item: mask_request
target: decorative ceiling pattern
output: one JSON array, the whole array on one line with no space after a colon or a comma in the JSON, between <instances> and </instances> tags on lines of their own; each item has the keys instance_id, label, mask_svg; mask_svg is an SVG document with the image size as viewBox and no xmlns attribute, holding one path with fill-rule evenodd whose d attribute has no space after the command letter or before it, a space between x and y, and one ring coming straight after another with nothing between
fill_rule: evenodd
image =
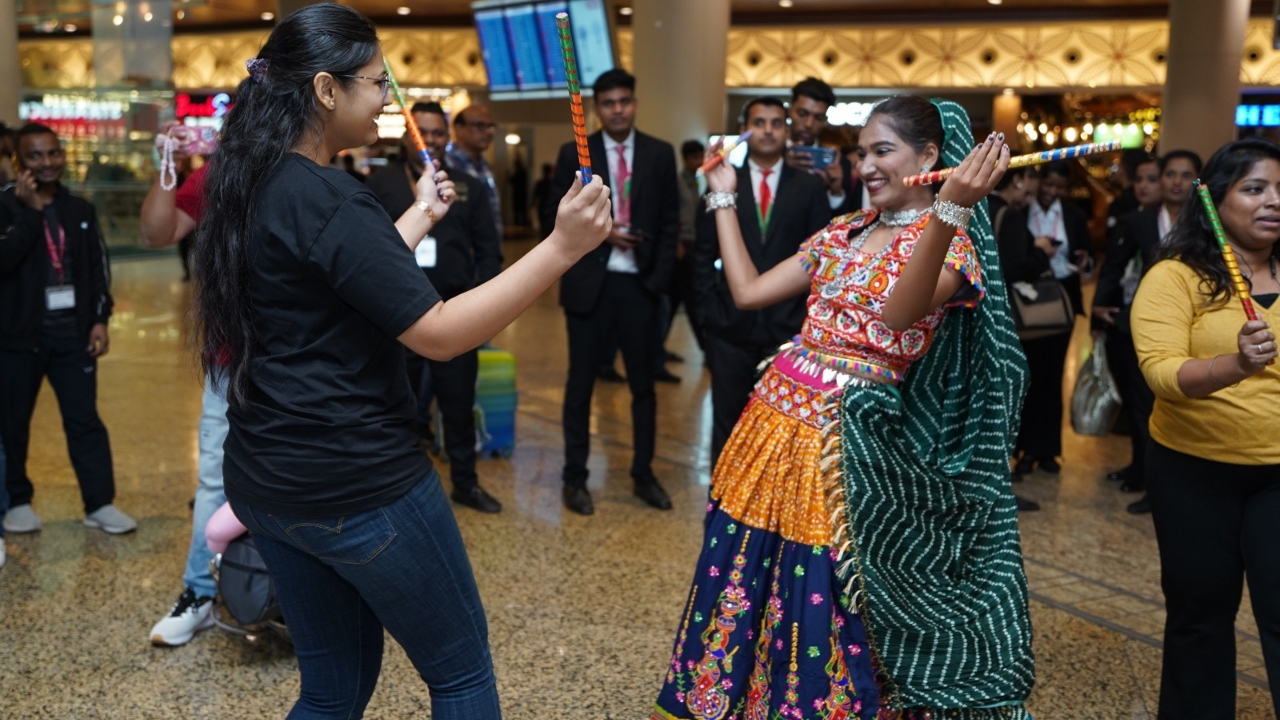
<instances>
[{"instance_id":1,"label":"decorative ceiling pattern","mask_svg":"<svg viewBox=\"0 0 1280 720\"><path fill-rule=\"evenodd\" d=\"M726 84L731 87L783 88L813 74L840 88L943 88L1064 90L1069 89L1158 89L1165 81L1168 25L1166 21L1132 21L1038 25L870 28L732 29L727 39ZM420 87L483 87L486 77L476 34L472 29L394 29L382 31L384 49L401 84ZM233 88L244 78L244 61L255 54L266 32L252 31L207 35L183 34L173 38L174 84L180 89ZM25 40L18 43L26 88L68 88L92 86L92 41L84 38L57 40ZM1249 22L1240 79L1245 87L1280 86L1280 54L1271 45L1272 26L1266 19ZM633 33L628 27L617 32L618 57L623 68L633 65Z\"/></svg>"}]
</instances>

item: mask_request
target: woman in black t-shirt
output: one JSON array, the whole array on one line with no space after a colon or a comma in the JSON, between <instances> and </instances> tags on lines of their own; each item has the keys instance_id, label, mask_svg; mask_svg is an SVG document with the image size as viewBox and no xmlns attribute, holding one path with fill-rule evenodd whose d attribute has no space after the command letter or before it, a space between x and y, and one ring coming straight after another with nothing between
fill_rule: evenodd
<instances>
[{"instance_id":1,"label":"woman in black t-shirt","mask_svg":"<svg viewBox=\"0 0 1280 720\"><path fill-rule=\"evenodd\" d=\"M444 360L486 341L523 311L562 273L605 237L612 226L608 192L598 180L572 188L560 206L554 234L496 279L445 303L416 266L412 251L454 201L453 185L442 172L426 173L416 186L418 202L393 224L365 186L327 163L338 151L374 143L388 85L375 29L361 14L341 5L325 3L302 8L278 24L241 83L207 178L205 218L197 241L198 318L204 331L204 362L207 373L226 382L230 429L225 445L225 488L235 514L252 531L275 583L298 653L302 684L291 718L359 717L379 676L384 627L403 647L431 690L434 719L500 717L483 609L448 501L413 429L414 403L405 377L403 345L428 358Z\"/></svg>"}]
</instances>

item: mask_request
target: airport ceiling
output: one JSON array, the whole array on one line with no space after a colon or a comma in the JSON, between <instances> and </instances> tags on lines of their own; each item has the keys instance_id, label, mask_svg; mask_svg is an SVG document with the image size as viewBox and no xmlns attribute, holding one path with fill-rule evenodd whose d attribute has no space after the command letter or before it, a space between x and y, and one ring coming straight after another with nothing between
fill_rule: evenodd
<instances>
[{"instance_id":1,"label":"airport ceiling","mask_svg":"<svg viewBox=\"0 0 1280 720\"><path fill-rule=\"evenodd\" d=\"M734 25L897 24L979 22L1012 22L1150 17L1166 17L1170 0L731 0ZM204 32L269 26L279 8L277 0L172 0L175 32ZM344 0L344 4L352 6L384 25L417 26L471 26L471 0ZM85 34L90 28L90 9L95 5L111 5L103 0L17 0L20 31L24 37L47 34ZM631 0L601 0L613 4L616 20L621 25L629 25ZM1265 17L1271 13L1271 0L1253 0L1252 15ZM149 0L121 0L133 5Z\"/></svg>"}]
</instances>

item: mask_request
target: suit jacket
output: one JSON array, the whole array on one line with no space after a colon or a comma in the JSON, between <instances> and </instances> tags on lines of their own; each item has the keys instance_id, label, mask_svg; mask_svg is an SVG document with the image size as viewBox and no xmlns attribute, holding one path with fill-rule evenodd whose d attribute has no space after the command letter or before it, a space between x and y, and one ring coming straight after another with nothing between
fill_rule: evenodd
<instances>
[{"instance_id":1,"label":"suit jacket","mask_svg":"<svg viewBox=\"0 0 1280 720\"><path fill-rule=\"evenodd\" d=\"M762 310L744 311L735 307L724 271L716 267L720 249L714 216L706 213L704 200L699 202L694 257L694 305L704 330L728 341L756 345L777 345L787 341L800 331L806 313L806 298L803 294ZM818 177L783 164L767 228L761 233L749 167L737 168L737 217L746 247L758 271L762 273L795 256L802 242L827 225L831 212L824 182Z\"/></svg>"},{"instance_id":2,"label":"suit jacket","mask_svg":"<svg viewBox=\"0 0 1280 720\"><path fill-rule=\"evenodd\" d=\"M495 277L502 269L502 247L494 221L487 192L483 183L465 172L455 170L446 164L443 168L455 184L457 198L445 216L431 229L430 236L438 240L436 267L424 269L428 278L443 298L449 299ZM393 222L415 203L415 195L403 161L396 161L368 178L367 186L378 198Z\"/></svg>"},{"instance_id":3,"label":"suit jacket","mask_svg":"<svg viewBox=\"0 0 1280 720\"><path fill-rule=\"evenodd\" d=\"M679 192L674 149L670 144L636 131L631 172L631 228L646 238L633 249L640 277L645 288L656 297L669 291L674 270L679 232ZM561 279L560 303L568 313L588 314L595 306L606 278L606 267L613 245L603 243L568 270ZM558 204L575 180L574 173L579 168L575 143L569 142L562 146L557 160L552 189L553 202ZM587 136L593 174L599 175L607 186L612 187L602 130Z\"/></svg>"},{"instance_id":4,"label":"suit jacket","mask_svg":"<svg viewBox=\"0 0 1280 720\"><path fill-rule=\"evenodd\" d=\"M1073 202L1065 198L1060 203L1063 210L1063 221L1067 236L1067 243L1065 247L1059 248L1058 252L1069 252L1072 264L1078 264L1077 255L1080 251L1092 257L1091 246L1091 235L1088 225L1088 219L1084 211ZM1084 315L1081 275L1076 273L1060 281L1071 302L1076 315Z\"/></svg>"},{"instance_id":5,"label":"suit jacket","mask_svg":"<svg viewBox=\"0 0 1280 720\"><path fill-rule=\"evenodd\" d=\"M1009 206L1003 197L993 194L988 196L989 209L995 234L1001 267L1006 283L1023 282L1034 282L1050 270L1049 258L1046 253L1034 244L1035 239L1028 228L1026 216L1021 210Z\"/></svg>"},{"instance_id":6,"label":"suit jacket","mask_svg":"<svg viewBox=\"0 0 1280 720\"><path fill-rule=\"evenodd\" d=\"M1161 249L1157 208L1133 212L1123 218L1120 224L1122 231L1110 239L1095 294L1094 305L1105 307L1121 307L1121 312L1117 319L1117 326L1127 332L1129 306L1125 304L1121 282L1126 268L1133 258L1140 255L1142 275L1159 260Z\"/></svg>"}]
</instances>

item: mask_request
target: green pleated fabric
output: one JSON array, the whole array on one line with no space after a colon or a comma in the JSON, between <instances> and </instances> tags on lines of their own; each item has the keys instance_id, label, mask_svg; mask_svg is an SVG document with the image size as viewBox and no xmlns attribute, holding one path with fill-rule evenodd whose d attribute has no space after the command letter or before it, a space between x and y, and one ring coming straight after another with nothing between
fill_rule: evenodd
<instances>
[{"instance_id":1,"label":"green pleated fabric","mask_svg":"<svg viewBox=\"0 0 1280 720\"><path fill-rule=\"evenodd\" d=\"M904 709L931 709L939 717L973 720L1028 717L1022 706L1034 683L1034 664L1016 510L1008 466L1028 377L1025 359L1015 332L986 202L976 206L968 230L981 262L985 296L976 309L949 310L927 355L912 367L901 387L849 388L840 399L841 488L854 561L840 566L867 623L880 664L886 704ZM943 156L948 166L958 166L973 145L968 114L954 102L933 101L942 114L946 140Z\"/></svg>"}]
</instances>

